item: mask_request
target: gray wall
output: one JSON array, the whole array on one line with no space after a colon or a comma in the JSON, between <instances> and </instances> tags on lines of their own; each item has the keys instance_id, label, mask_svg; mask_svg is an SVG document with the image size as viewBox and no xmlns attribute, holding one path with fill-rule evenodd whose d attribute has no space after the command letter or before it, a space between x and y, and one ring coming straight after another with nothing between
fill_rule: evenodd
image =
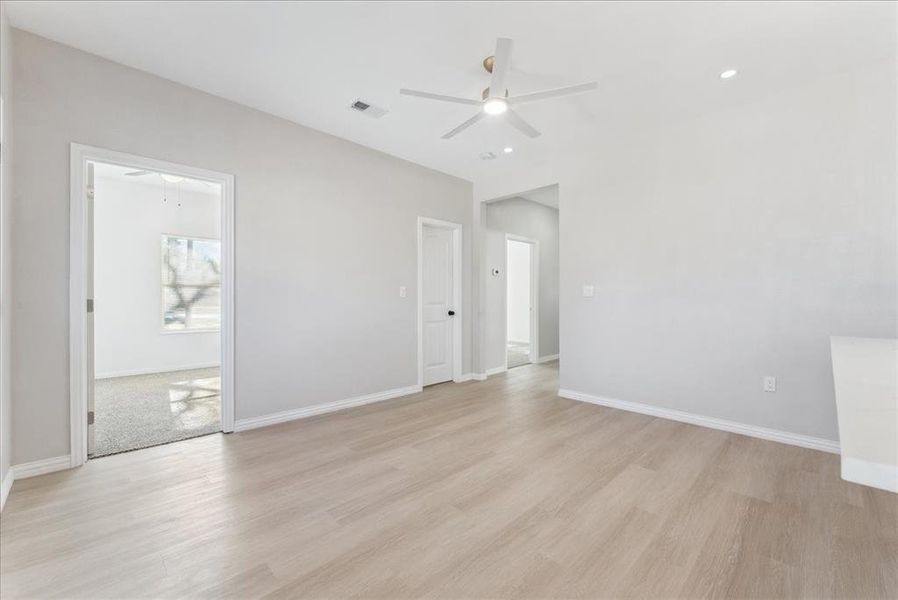
<instances>
[{"instance_id":1,"label":"gray wall","mask_svg":"<svg viewBox=\"0 0 898 600\"><path fill-rule=\"evenodd\" d=\"M892 61L867 70L831 77L732 108L616 143L580 159L561 175L561 387L590 394L653 405L834 440L837 432L828 336L895 337L898 330L896 268L896 71ZM762 393L761 380L766 374L778 377L778 392ZM581 297L582 284L596 285L595 298Z\"/></svg>"},{"instance_id":2,"label":"gray wall","mask_svg":"<svg viewBox=\"0 0 898 600\"><path fill-rule=\"evenodd\" d=\"M503 200L486 204L485 263L483 267L486 271L484 323L486 370L505 365L505 311L506 277L504 265L505 245L505 234L510 233L540 241L539 322L539 353L541 357L556 355L559 351L559 214L557 209L521 198ZM500 269L500 277L494 277L489 273L495 267Z\"/></svg>"},{"instance_id":3,"label":"gray wall","mask_svg":"<svg viewBox=\"0 0 898 600\"><path fill-rule=\"evenodd\" d=\"M12 31L8 23L5 4L0 6L0 93L4 100L2 128L3 132L2 163L2 172L0 178L2 204L0 208L0 278L0 480L6 479L11 462L12 439L11 380L11 303L12 215L13 190L11 173L12 169L13 98Z\"/></svg>"},{"instance_id":4,"label":"gray wall","mask_svg":"<svg viewBox=\"0 0 898 600\"><path fill-rule=\"evenodd\" d=\"M17 146L15 157L16 187L13 279L16 287L14 349L14 464L69 453L68 310L69 142L78 142L234 174L236 179L236 343L237 419L241 419L416 384L416 218L423 215L464 224L464 315L470 317L472 184L16 30L15 85ZM464 335L464 372L471 372L471 319L467 317ZM400 284L412 291L406 299L397 296Z\"/></svg>"}]
</instances>

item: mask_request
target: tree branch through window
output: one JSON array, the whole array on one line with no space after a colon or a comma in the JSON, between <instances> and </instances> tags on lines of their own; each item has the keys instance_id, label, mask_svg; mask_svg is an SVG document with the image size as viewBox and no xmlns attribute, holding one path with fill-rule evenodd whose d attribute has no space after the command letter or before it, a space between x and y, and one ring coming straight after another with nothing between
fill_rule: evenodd
<instances>
[{"instance_id":1,"label":"tree branch through window","mask_svg":"<svg viewBox=\"0 0 898 600\"><path fill-rule=\"evenodd\" d=\"M170 236L165 235L162 240L163 331L220 329L220 241L216 240Z\"/></svg>"}]
</instances>

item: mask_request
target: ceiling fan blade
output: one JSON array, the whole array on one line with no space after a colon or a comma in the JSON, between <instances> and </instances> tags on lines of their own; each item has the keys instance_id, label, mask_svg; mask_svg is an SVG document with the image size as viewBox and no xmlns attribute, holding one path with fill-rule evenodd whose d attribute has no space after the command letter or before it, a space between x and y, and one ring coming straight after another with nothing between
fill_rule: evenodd
<instances>
[{"instance_id":1,"label":"ceiling fan blade","mask_svg":"<svg viewBox=\"0 0 898 600\"><path fill-rule=\"evenodd\" d=\"M534 128L515 112L510 108L508 108L505 113L506 118L511 125L522 132L530 138L536 138L542 134Z\"/></svg>"},{"instance_id":2,"label":"ceiling fan blade","mask_svg":"<svg viewBox=\"0 0 898 600\"><path fill-rule=\"evenodd\" d=\"M513 46L513 40L506 38L498 38L493 61L492 74L490 84L490 96L505 98L507 89L506 82L507 76L510 66L510 59Z\"/></svg>"},{"instance_id":3,"label":"ceiling fan blade","mask_svg":"<svg viewBox=\"0 0 898 600\"><path fill-rule=\"evenodd\" d=\"M413 90L402 88L404 89L400 89L400 94L447 102L462 104L479 106L481 101L472 99L464 98Z\"/></svg>"},{"instance_id":4,"label":"ceiling fan blade","mask_svg":"<svg viewBox=\"0 0 898 600\"><path fill-rule=\"evenodd\" d=\"M487 115L483 111L479 111L478 113L455 128L442 136L442 139L449 139L453 137L462 131L468 128L485 117Z\"/></svg>"},{"instance_id":5,"label":"ceiling fan blade","mask_svg":"<svg viewBox=\"0 0 898 600\"><path fill-rule=\"evenodd\" d=\"M144 170L140 170L138 171L128 172L124 174L127 176L140 176L145 175L150 173L150 171Z\"/></svg>"},{"instance_id":6,"label":"ceiling fan blade","mask_svg":"<svg viewBox=\"0 0 898 600\"><path fill-rule=\"evenodd\" d=\"M597 88L597 83L596 81L576 85L524 94L508 98L508 102L515 105L552 98L570 95L586 91L592 90Z\"/></svg>"}]
</instances>

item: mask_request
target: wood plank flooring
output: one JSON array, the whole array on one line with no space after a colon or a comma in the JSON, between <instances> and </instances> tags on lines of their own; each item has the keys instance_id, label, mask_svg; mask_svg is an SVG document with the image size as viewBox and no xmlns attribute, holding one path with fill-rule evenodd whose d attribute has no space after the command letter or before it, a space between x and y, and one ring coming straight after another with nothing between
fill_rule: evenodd
<instances>
[{"instance_id":1,"label":"wood plank flooring","mask_svg":"<svg viewBox=\"0 0 898 600\"><path fill-rule=\"evenodd\" d=\"M4 598L419 598L722 598L898 598L898 496L841 481L837 456L557 398L557 366L527 365L485 381L435 386L418 395L244 433L211 436L94 460L80 469L16 482L0 519L0 594Z\"/></svg>"}]
</instances>

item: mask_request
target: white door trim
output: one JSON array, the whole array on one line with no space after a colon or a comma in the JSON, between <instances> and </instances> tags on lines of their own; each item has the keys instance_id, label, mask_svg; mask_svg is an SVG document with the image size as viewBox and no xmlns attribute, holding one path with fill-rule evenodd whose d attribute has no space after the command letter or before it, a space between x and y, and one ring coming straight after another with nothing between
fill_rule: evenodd
<instances>
[{"instance_id":1,"label":"white door trim","mask_svg":"<svg viewBox=\"0 0 898 600\"><path fill-rule=\"evenodd\" d=\"M234 307L235 279L234 262L235 188L233 175L81 144L72 143L70 147L70 279L69 303L70 401L70 455L71 467L81 466L87 459L87 329L86 309L87 297L87 212L85 175L87 162L93 161L168 173L221 184L221 273L222 277L221 290L222 312L221 339L221 423L223 432L234 431L235 412L234 345L235 319Z\"/></svg>"},{"instance_id":2,"label":"white door trim","mask_svg":"<svg viewBox=\"0 0 898 600\"><path fill-rule=\"evenodd\" d=\"M465 316L462 306L462 258L463 228L462 224L426 217L417 217L417 348L418 376L417 383L419 387L424 385L423 337L423 230L425 226L448 229L452 230L453 252L453 309L455 313L453 320L453 381L459 381L463 380L462 367L462 335Z\"/></svg>"},{"instance_id":3,"label":"white door trim","mask_svg":"<svg viewBox=\"0 0 898 600\"><path fill-rule=\"evenodd\" d=\"M505 367L508 368L508 271L508 262L507 255L508 241L515 241L530 244L530 301L531 305L530 318L530 330L529 361L534 364L539 362L539 261L540 250L539 240L528 238L506 232L504 250L503 248L505 270L504 311Z\"/></svg>"}]
</instances>

